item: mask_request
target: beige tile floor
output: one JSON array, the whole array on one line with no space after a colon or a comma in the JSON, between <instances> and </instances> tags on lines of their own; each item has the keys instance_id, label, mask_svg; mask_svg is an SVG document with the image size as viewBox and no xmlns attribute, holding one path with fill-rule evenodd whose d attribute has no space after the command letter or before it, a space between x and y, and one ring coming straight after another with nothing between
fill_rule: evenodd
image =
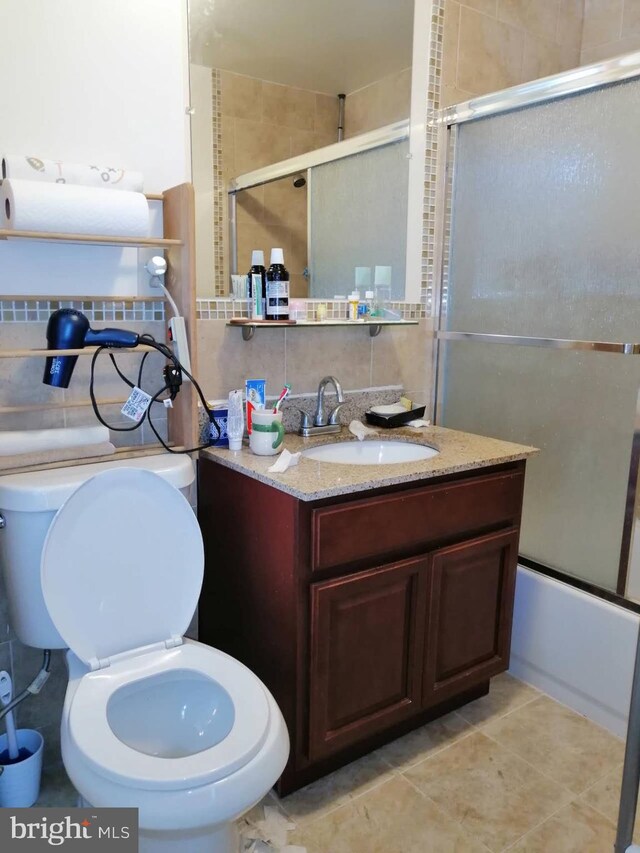
<instances>
[{"instance_id":1,"label":"beige tile floor","mask_svg":"<svg viewBox=\"0 0 640 853\"><path fill-rule=\"evenodd\" d=\"M469 853L513 850L522 853L608 853L613 849L624 743L596 725L507 674L494 679L489 695L392 743L284 799L271 798L297 826L288 836L287 844L305 846L308 853Z\"/></svg>"},{"instance_id":2,"label":"beige tile floor","mask_svg":"<svg viewBox=\"0 0 640 853\"><path fill-rule=\"evenodd\" d=\"M608 853L613 850L624 743L589 721L507 674L494 679L489 695L396 741L285 798L271 794L240 823L245 851L300 853L300 847L311 853L482 853L504 851L524 853ZM281 812L274 837L269 839L269 826L264 823L264 805ZM51 777L48 784L58 805L62 796L54 791L64 783ZM44 790L40 805L48 804L49 794Z\"/></svg>"}]
</instances>

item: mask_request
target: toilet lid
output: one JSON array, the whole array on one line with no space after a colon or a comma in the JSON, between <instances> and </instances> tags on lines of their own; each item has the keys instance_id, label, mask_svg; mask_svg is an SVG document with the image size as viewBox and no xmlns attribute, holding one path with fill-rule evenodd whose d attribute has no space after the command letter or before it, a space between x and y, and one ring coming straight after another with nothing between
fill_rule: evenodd
<instances>
[{"instance_id":1,"label":"toilet lid","mask_svg":"<svg viewBox=\"0 0 640 853\"><path fill-rule=\"evenodd\" d=\"M194 512L180 491L156 474L140 469L120 468L100 473L80 486L59 509L48 531L41 558L41 579L44 598L53 622L67 644L79 658L94 668L101 661L114 655L184 634L195 610L203 578L204 555L201 535Z\"/></svg>"}]
</instances>

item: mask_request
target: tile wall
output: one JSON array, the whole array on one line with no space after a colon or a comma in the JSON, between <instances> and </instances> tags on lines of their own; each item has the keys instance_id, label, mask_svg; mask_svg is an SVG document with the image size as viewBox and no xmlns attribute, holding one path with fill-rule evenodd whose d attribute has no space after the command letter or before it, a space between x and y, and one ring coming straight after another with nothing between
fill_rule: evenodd
<instances>
[{"instance_id":1,"label":"tile wall","mask_svg":"<svg viewBox=\"0 0 640 853\"><path fill-rule=\"evenodd\" d=\"M588 64L613 57L623 53L640 50L640 0L585 0L584 25L580 58L582 64Z\"/></svg>"},{"instance_id":2,"label":"tile wall","mask_svg":"<svg viewBox=\"0 0 640 853\"><path fill-rule=\"evenodd\" d=\"M445 24L442 79L443 85L442 106L447 106L470 98L553 74L579 65L585 0L460 0L445 0ZM587 5L607 7L622 6L622 0L586 0ZM634 0L625 0L635 6ZM640 11L637 16L640 23Z\"/></svg>"},{"instance_id":3,"label":"tile wall","mask_svg":"<svg viewBox=\"0 0 640 853\"><path fill-rule=\"evenodd\" d=\"M243 386L246 378L266 378L268 394L277 394L285 382L291 382L294 394L315 393L321 378L327 374L335 374L346 391L392 385L402 385L416 401L426 402L431 383L430 337L426 333L426 320L417 325L398 328L383 328L379 336L371 339L368 329L361 327L292 328L258 329L251 341L243 341L240 328L228 327L223 321L199 320L197 325L199 364L199 380L209 399L225 398L231 389Z\"/></svg>"},{"instance_id":4,"label":"tile wall","mask_svg":"<svg viewBox=\"0 0 640 853\"><path fill-rule=\"evenodd\" d=\"M222 296L228 294L228 261L224 251L227 229L227 201L226 190L227 182L224 170L222 140L222 106L221 73L216 69L211 69L212 121L212 139L213 143L212 154L213 188L212 204L213 232L214 274L213 287L215 295Z\"/></svg>"},{"instance_id":5,"label":"tile wall","mask_svg":"<svg viewBox=\"0 0 640 853\"><path fill-rule=\"evenodd\" d=\"M219 119L214 109L214 124L218 119L222 128L219 134L214 130L214 140L219 139L221 146L221 170L224 187L235 176L335 142L337 137L338 103L335 96L273 83L225 71L212 71L220 86ZM306 296L307 284L302 272L307 266L307 187L295 188L291 178L237 194L238 243L238 269L245 272L249 269L252 249L263 249L268 266L270 249L276 246L284 248L285 263L291 275L291 291L293 296ZM224 282L228 281L229 263L226 257L222 268ZM222 199L224 231L226 241L226 199ZM216 294L229 291L216 282Z\"/></svg>"},{"instance_id":6,"label":"tile wall","mask_svg":"<svg viewBox=\"0 0 640 853\"><path fill-rule=\"evenodd\" d=\"M345 139L409 117L411 96L411 66L400 71L387 76L347 95L345 103Z\"/></svg>"}]
</instances>

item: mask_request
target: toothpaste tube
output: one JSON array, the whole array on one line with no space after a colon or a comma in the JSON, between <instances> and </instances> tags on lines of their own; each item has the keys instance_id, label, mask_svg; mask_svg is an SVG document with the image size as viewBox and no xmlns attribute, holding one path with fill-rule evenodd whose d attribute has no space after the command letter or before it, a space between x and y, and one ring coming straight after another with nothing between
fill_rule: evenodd
<instances>
[{"instance_id":1,"label":"toothpaste tube","mask_svg":"<svg viewBox=\"0 0 640 853\"><path fill-rule=\"evenodd\" d=\"M251 379L245 381L246 409L247 432L251 435L252 427L252 412L256 409L264 409L266 400L266 380L260 379Z\"/></svg>"}]
</instances>

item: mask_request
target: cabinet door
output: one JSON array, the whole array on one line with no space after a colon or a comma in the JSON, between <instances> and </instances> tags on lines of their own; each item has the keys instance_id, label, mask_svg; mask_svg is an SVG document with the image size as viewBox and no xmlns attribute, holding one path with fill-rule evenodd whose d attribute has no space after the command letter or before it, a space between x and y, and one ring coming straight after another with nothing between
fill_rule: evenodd
<instances>
[{"instance_id":1,"label":"cabinet door","mask_svg":"<svg viewBox=\"0 0 640 853\"><path fill-rule=\"evenodd\" d=\"M424 706L430 706L472 687L507 669L509 660L511 629L517 558L518 530L510 530L481 537L434 552L431 557L431 586L429 612L427 617L423 698Z\"/></svg>"},{"instance_id":2,"label":"cabinet door","mask_svg":"<svg viewBox=\"0 0 640 853\"><path fill-rule=\"evenodd\" d=\"M311 586L311 652L309 730L309 755L311 759L323 757L406 718L420 709L423 632L428 563L425 557L400 562Z\"/></svg>"}]
</instances>

